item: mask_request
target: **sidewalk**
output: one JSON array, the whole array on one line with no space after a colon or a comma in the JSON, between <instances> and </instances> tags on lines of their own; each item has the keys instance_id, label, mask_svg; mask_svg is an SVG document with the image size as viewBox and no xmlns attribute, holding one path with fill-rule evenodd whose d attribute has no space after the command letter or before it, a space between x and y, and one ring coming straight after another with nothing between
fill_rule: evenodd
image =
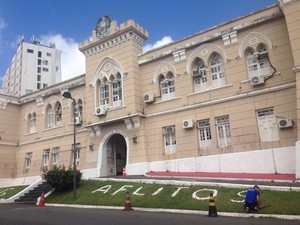
<instances>
[{"instance_id":1,"label":"sidewalk","mask_svg":"<svg viewBox=\"0 0 300 225\"><path fill-rule=\"evenodd\" d=\"M172 179L187 180L191 180L207 182L215 182L247 184L251 184L256 183L273 186L285 186L300 187L300 180L296 180L295 174L271 174L249 173L229 173L197 172L148 172L144 175L148 178L161 179Z\"/></svg>"},{"instance_id":2,"label":"sidewalk","mask_svg":"<svg viewBox=\"0 0 300 225\"><path fill-rule=\"evenodd\" d=\"M237 180L235 179L248 180L254 180L275 181L279 181L292 182L296 181L296 177L295 174L271 174L249 173L224 173L202 172L148 172L147 171L146 176L153 177L186 177L193 178L212 179L216 178L218 179L222 178L223 179L230 179Z\"/></svg>"}]
</instances>

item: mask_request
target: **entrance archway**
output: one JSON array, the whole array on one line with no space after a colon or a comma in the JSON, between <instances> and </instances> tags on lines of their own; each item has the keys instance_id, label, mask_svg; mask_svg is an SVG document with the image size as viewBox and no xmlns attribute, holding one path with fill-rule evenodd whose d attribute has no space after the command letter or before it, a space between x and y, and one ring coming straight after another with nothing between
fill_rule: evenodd
<instances>
[{"instance_id":1,"label":"entrance archway","mask_svg":"<svg viewBox=\"0 0 300 225\"><path fill-rule=\"evenodd\" d=\"M107 142L106 146L107 158L106 156L107 164L107 172L109 176L114 175L122 175L123 171L123 169L126 165L127 155L127 149L126 142L124 138L121 134L116 133L111 136Z\"/></svg>"}]
</instances>

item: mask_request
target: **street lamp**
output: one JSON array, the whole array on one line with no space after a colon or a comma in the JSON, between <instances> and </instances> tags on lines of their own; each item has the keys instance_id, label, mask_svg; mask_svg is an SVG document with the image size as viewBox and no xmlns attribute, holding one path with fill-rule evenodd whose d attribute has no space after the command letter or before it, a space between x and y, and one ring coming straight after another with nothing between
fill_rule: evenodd
<instances>
[{"instance_id":1,"label":"street lamp","mask_svg":"<svg viewBox=\"0 0 300 225\"><path fill-rule=\"evenodd\" d=\"M76 102L74 98L73 99L70 92L65 92L62 94L64 98L67 98L72 100L73 102L73 139L74 143L73 144L73 201L77 200L76 199L76 130L75 119L76 121L75 114L75 110Z\"/></svg>"}]
</instances>

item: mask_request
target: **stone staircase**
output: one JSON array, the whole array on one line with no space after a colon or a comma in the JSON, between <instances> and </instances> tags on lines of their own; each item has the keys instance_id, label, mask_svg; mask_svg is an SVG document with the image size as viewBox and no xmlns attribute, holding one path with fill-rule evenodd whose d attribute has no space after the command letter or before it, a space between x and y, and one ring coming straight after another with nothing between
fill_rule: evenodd
<instances>
[{"instance_id":1,"label":"stone staircase","mask_svg":"<svg viewBox=\"0 0 300 225\"><path fill-rule=\"evenodd\" d=\"M47 182L43 181L43 182L39 184L31 190L30 190L22 195L17 199L15 199L15 203L23 203L34 204L36 203L38 198L41 196L42 192L44 192L44 194L48 193L49 191L53 189Z\"/></svg>"}]
</instances>

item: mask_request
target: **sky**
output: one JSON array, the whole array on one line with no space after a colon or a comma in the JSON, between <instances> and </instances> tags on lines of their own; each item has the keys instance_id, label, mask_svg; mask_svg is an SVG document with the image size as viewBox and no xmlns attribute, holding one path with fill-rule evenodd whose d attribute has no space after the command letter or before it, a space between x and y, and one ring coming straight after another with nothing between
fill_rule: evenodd
<instances>
[{"instance_id":1,"label":"sky","mask_svg":"<svg viewBox=\"0 0 300 225\"><path fill-rule=\"evenodd\" d=\"M42 44L49 45L50 42L55 43L57 49L62 50L61 60L62 72L62 80L66 80L85 73L85 61L84 56L78 49L78 43L90 38L97 21L101 17L109 14L112 20L116 20L118 25L130 19L132 19L147 30L149 34L149 38L144 44L144 51L175 41L244 15L264 8L277 3L277 0L0 0L0 89L2 89L2 78L5 74L7 69L11 64L12 57L16 53L17 45L20 36L24 35L26 42L31 42L32 35Z\"/></svg>"}]
</instances>

